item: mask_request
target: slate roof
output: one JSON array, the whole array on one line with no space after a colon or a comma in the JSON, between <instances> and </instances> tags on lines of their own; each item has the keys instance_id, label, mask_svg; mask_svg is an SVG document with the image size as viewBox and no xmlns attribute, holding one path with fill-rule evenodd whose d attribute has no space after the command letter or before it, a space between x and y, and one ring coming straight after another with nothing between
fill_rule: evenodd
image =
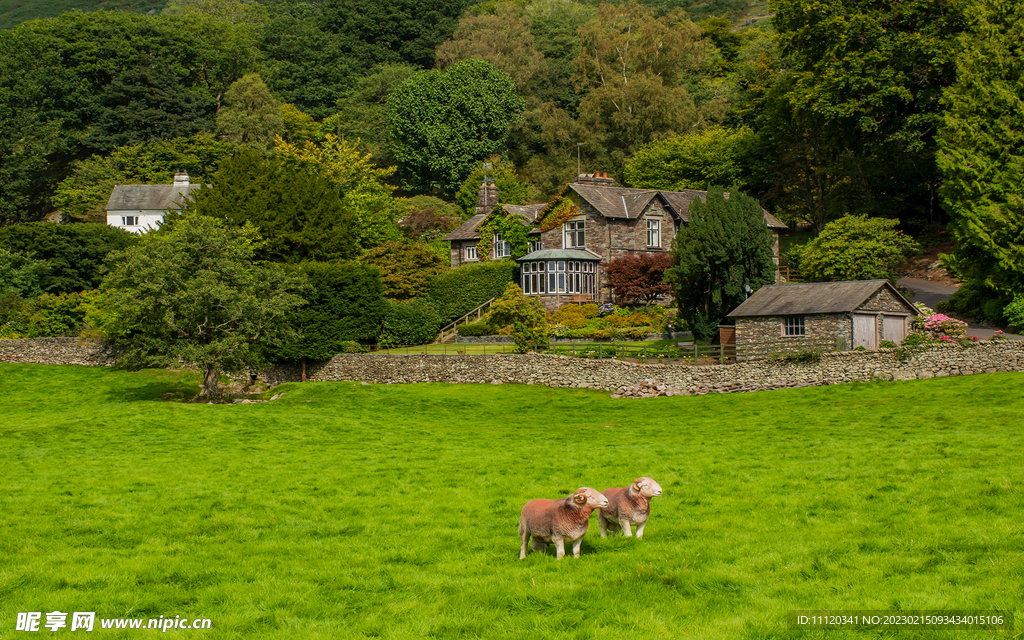
<instances>
[{"instance_id":1,"label":"slate roof","mask_svg":"<svg viewBox=\"0 0 1024 640\"><path fill-rule=\"evenodd\" d=\"M706 199L707 192L698 190L668 191L574 184L570 185L577 194L607 218L634 219L639 218L655 197L660 197L673 213L685 222L689 222L689 205L697 198ZM767 224L770 228L783 230L789 227L762 208Z\"/></svg>"},{"instance_id":2,"label":"slate roof","mask_svg":"<svg viewBox=\"0 0 1024 640\"><path fill-rule=\"evenodd\" d=\"M478 229L490 213L485 213L472 216L444 238L445 241L462 240L478 240L480 236ZM546 204L538 204L536 205L501 205L506 212L520 216L520 223L528 227L532 227L532 223L541 210L545 209Z\"/></svg>"},{"instance_id":3,"label":"slate roof","mask_svg":"<svg viewBox=\"0 0 1024 640\"><path fill-rule=\"evenodd\" d=\"M167 209L181 209L183 201L202 186L201 184L184 185L116 185L113 190L106 206L106 211L119 211L148 210L163 211Z\"/></svg>"},{"instance_id":4,"label":"slate roof","mask_svg":"<svg viewBox=\"0 0 1024 640\"><path fill-rule=\"evenodd\" d=\"M886 287L915 315L919 314L915 307L894 288L889 280L877 280L810 283L797 283L763 286L729 314L728 317L739 317L793 315L852 312L858 308L880 289Z\"/></svg>"},{"instance_id":5,"label":"slate roof","mask_svg":"<svg viewBox=\"0 0 1024 640\"><path fill-rule=\"evenodd\" d=\"M517 259L517 262L555 260L568 260L601 261L600 256L588 250L560 249L548 249L544 250L537 250Z\"/></svg>"}]
</instances>

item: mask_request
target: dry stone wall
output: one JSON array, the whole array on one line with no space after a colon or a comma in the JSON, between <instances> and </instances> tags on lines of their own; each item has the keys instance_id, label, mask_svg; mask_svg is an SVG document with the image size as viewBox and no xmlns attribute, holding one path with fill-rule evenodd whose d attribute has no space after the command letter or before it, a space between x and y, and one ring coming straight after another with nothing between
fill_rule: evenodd
<instances>
[{"instance_id":1,"label":"dry stone wall","mask_svg":"<svg viewBox=\"0 0 1024 640\"><path fill-rule=\"evenodd\" d=\"M899 349L824 353L817 363L772 362L768 360L700 366L661 364L638 364L613 360L591 360L567 356L498 354L492 355L384 355L344 354L322 363L306 363L306 379L324 381L361 381L384 384L426 382L512 384L534 384L556 387L587 388L619 392L653 380L679 390L692 391L701 389L806 385L810 383L827 384L878 379L905 380L1010 371L1024 371L1024 341L1002 341L966 345L944 344L925 347L901 361ZM0 362L112 366L120 353L108 345L71 338L47 338L0 341ZM271 367L263 376L272 384L301 380L303 374L298 364Z\"/></svg>"},{"instance_id":2,"label":"dry stone wall","mask_svg":"<svg viewBox=\"0 0 1024 640\"><path fill-rule=\"evenodd\" d=\"M868 352L847 352L825 353L816 363L787 363L764 360L750 362L701 366L658 364L637 364L613 360L590 360L568 356L499 354L491 355L338 355L328 362L307 370L307 379L362 381L374 383L416 383L425 382L515 384L536 384L548 386L622 391L649 380L656 380L677 389L691 390L710 385L759 385L867 381L877 378L888 380L908 380L1003 371L1024 371L1024 341L1004 341L961 347L957 345L936 345L917 352L905 361L900 361L898 349L891 349ZM272 369L266 373L267 381L275 384L297 379L294 367Z\"/></svg>"},{"instance_id":3,"label":"dry stone wall","mask_svg":"<svg viewBox=\"0 0 1024 640\"><path fill-rule=\"evenodd\" d=\"M113 366L121 355L121 350L108 343L103 343L75 338L36 338L34 339L0 339L0 362L19 362L45 364L100 366Z\"/></svg>"}]
</instances>

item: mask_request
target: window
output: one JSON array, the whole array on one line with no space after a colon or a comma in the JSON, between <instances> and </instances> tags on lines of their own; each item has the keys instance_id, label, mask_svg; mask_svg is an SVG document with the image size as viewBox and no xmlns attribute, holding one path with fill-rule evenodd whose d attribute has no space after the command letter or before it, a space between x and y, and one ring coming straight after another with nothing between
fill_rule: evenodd
<instances>
[{"instance_id":1,"label":"window","mask_svg":"<svg viewBox=\"0 0 1024 640\"><path fill-rule=\"evenodd\" d=\"M802 316L796 316L792 317L787 317L783 319L783 336L787 337L792 336L802 336L806 335L804 317Z\"/></svg>"},{"instance_id":2,"label":"window","mask_svg":"<svg viewBox=\"0 0 1024 640\"><path fill-rule=\"evenodd\" d=\"M465 248L466 260L469 261L474 260L478 260L477 250L476 246L468 246Z\"/></svg>"},{"instance_id":3,"label":"window","mask_svg":"<svg viewBox=\"0 0 1024 640\"><path fill-rule=\"evenodd\" d=\"M122 216L122 226L138 226L138 216Z\"/></svg>"},{"instance_id":4,"label":"window","mask_svg":"<svg viewBox=\"0 0 1024 640\"><path fill-rule=\"evenodd\" d=\"M566 222L564 229L564 243L563 248L585 248L585 233L584 228L585 224L584 220Z\"/></svg>"},{"instance_id":5,"label":"window","mask_svg":"<svg viewBox=\"0 0 1024 640\"><path fill-rule=\"evenodd\" d=\"M535 241L530 241L528 244L528 248L529 252L539 251L541 248L541 243L540 239Z\"/></svg>"},{"instance_id":6,"label":"window","mask_svg":"<svg viewBox=\"0 0 1024 640\"><path fill-rule=\"evenodd\" d=\"M551 262L526 262L521 265L521 287L524 293L529 295L548 294L592 294L596 293L595 280L596 271L594 263L579 261L553 261Z\"/></svg>"},{"instance_id":7,"label":"window","mask_svg":"<svg viewBox=\"0 0 1024 640\"><path fill-rule=\"evenodd\" d=\"M501 233L495 233L494 238L494 245L495 257L498 258L509 257L511 254L510 242L504 241Z\"/></svg>"},{"instance_id":8,"label":"window","mask_svg":"<svg viewBox=\"0 0 1024 640\"><path fill-rule=\"evenodd\" d=\"M660 220L647 219L647 247L661 247L660 228Z\"/></svg>"}]
</instances>

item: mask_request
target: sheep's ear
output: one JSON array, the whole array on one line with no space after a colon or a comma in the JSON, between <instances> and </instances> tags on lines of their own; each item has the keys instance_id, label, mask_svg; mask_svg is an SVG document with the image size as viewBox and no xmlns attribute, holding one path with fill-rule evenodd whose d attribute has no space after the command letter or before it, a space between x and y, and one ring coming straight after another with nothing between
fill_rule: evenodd
<instances>
[{"instance_id":1,"label":"sheep's ear","mask_svg":"<svg viewBox=\"0 0 1024 640\"><path fill-rule=\"evenodd\" d=\"M581 505L587 503L587 497L585 493L580 493L573 496L574 502Z\"/></svg>"}]
</instances>

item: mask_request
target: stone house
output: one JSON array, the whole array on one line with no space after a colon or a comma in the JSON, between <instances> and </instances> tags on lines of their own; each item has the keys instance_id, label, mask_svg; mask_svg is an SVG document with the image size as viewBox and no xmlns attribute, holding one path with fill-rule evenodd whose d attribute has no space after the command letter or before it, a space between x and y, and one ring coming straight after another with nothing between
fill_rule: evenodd
<instances>
[{"instance_id":1,"label":"stone house","mask_svg":"<svg viewBox=\"0 0 1024 640\"><path fill-rule=\"evenodd\" d=\"M819 339L835 340L849 349L862 346L870 350L878 348L883 340L898 344L908 335L910 319L920 313L887 279L865 281L780 284L761 287L727 316L735 320L735 340L738 350L752 344Z\"/></svg>"},{"instance_id":2,"label":"stone house","mask_svg":"<svg viewBox=\"0 0 1024 640\"><path fill-rule=\"evenodd\" d=\"M520 266L520 285L526 295L538 296L547 309L555 309L565 303L604 302L612 300L604 270L606 263L626 255L668 253L678 230L689 221L689 205L697 198L706 199L706 191L672 191L616 187L613 178L600 174L581 174L576 181L567 185L553 203L521 206L500 204L497 186L485 183L479 188L477 213L445 238L451 243L451 263L453 267L479 260L480 230L496 206L529 229L530 253L517 259ZM491 243L487 259L511 257L511 249L498 232ZM779 233L788 227L765 211L765 222L775 235L774 258L778 266ZM561 213L550 211L556 204L565 208Z\"/></svg>"},{"instance_id":3,"label":"stone house","mask_svg":"<svg viewBox=\"0 0 1024 640\"><path fill-rule=\"evenodd\" d=\"M107 224L140 234L157 227L167 210L180 211L184 203L190 196L192 192L200 188L201 184L190 184L188 174L180 171L175 173L173 185L115 185L106 207Z\"/></svg>"}]
</instances>

